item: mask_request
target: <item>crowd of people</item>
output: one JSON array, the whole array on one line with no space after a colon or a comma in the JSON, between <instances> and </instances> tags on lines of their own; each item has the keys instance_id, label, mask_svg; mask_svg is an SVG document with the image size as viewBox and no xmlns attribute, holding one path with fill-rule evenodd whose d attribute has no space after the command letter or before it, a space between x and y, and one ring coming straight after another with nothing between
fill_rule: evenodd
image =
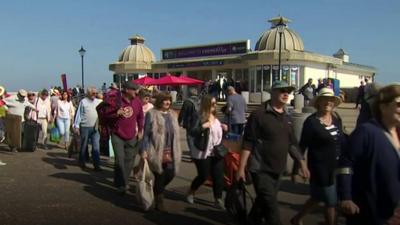
<instances>
[{"instance_id":1,"label":"crowd of people","mask_svg":"<svg viewBox=\"0 0 400 225\"><path fill-rule=\"evenodd\" d=\"M292 225L302 225L304 217L320 204L324 203L325 225L337 224L337 209L343 211L349 225L368 225L399 224L399 214L395 212L400 206L400 84L393 84L380 88L370 84L361 99L361 117L354 132L350 136L344 131L342 119L335 109L343 100L335 95L330 83L320 83L316 89L311 80L298 91L305 96L308 105L317 110L304 121L300 141L296 138L290 113L287 108L289 96L296 89L283 81L275 81L271 88L271 99L263 103L246 118L247 105L242 96L238 94L234 86L228 85L224 99L227 103L224 110L225 118L217 119L217 102L220 96L209 94L199 97L197 88L189 88L189 97L184 101L179 115L172 108L172 97L167 91L154 94L143 88L130 82L124 84L120 90L116 85L104 90L101 96L95 87L88 87L85 96L78 101L72 100L77 96L82 96L82 90L45 89L36 94L20 89L16 96L9 96L4 88L0 86L0 142L6 140L5 121L6 114L19 116L22 126L25 121L35 120L39 125L41 134L38 141L44 150L48 148L48 125L54 123L63 137L59 147L68 148L70 141L70 129L80 138L78 165L87 171L88 144L91 143L93 170L102 171L100 156L101 143L111 142L115 157L114 166L114 184L119 193L123 195L129 190L129 178L133 169L135 156L147 161L154 176L154 209L163 212L168 211L164 203L164 189L179 174L182 152L180 144L180 127L186 128L186 138L191 157L197 171L186 193L186 202L194 205L196 192L211 176L215 207L224 210L224 156L219 153L225 134L229 132L241 136L243 140L239 166L234 183L251 179L257 196L248 217L248 224L261 224L280 225L281 221L277 196L281 179L286 169L286 162L288 154L296 161L293 172L309 180L310 196L302 208L290 221ZM17 146L8 143L12 151L17 151Z\"/></svg>"},{"instance_id":2,"label":"crowd of people","mask_svg":"<svg viewBox=\"0 0 400 225\"><path fill-rule=\"evenodd\" d=\"M304 98L304 106L312 106L313 100L319 93L323 88L327 88L332 90L334 89L334 85L331 78L323 79L319 78L317 82L318 82L316 86L314 83L312 78L309 78L306 84L303 85L297 92L298 94L302 94ZM367 77L366 79L365 78L366 82L368 81Z\"/></svg>"}]
</instances>

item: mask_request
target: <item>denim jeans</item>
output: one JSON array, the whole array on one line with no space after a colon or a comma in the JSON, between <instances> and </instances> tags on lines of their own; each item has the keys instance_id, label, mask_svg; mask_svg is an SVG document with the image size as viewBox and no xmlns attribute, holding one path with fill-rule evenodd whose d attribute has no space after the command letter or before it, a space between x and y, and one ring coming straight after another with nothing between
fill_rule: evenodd
<instances>
[{"instance_id":1,"label":"denim jeans","mask_svg":"<svg viewBox=\"0 0 400 225\"><path fill-rule=\"evenodd\" d=\"M244 128L244 124L231 124L231 132L235 134L242 135L243 135Z\"/></svg>"},{"instance_id":2,"label":"denim jeans","mask_svg":"<svg viewBox=\"0 0 400 225\"><path fill-rule=\"evenodd\" d=\"M86 161L86 156L87 146L90 138L91 141L92 147L92 158L94 166L96 167L100 166L99 141L100 137L99 133L95 127L80 127L81 144L80 148L79 159L80 164L84 164Z\"/></svg>"},{"instance_id":3,"label":"denim jeans","mask_svg":"<svg viewBox=\"0 0 400 225\"><path fill-rule=\"evenodd\" d=\"M69 142L70 134L70 119L66 118L57 118L57 121L56 119L58 130L59 128L60 135L64 137L64 142L67 143Z\"/></svg>"},{"instance_id":4,"label":"denim jeans","mask_svg":"<svg viewBox=\"0 0 400 225\"><path fill-rule=\"evenodd\" d=\"M187 134L186 136L187 144L190 152L191 151L193 150L196 149L194 145L194 137L188 134ZM188 131L186 132L188 133Z\"/></svg>"}]
</instances>

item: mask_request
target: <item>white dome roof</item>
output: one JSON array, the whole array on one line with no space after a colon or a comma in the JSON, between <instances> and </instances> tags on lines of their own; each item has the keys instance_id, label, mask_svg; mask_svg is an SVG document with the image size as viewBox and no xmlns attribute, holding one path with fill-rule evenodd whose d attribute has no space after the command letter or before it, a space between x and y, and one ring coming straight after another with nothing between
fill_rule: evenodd
<instances>
[{"instance_id":1,"label":"white dome roof","mask_svg":"<svg viewBox=\"0 0 400 225\"><path fill-rule=\"evenodd\" d=\"M289 50L304 51L304 45L302 40L299 34L293 30L287 27L287 23L292 22L288 19L283 17L276 17L269 20L271 23L271 28L263 33L257 42L255 48L256 51L271 50L279 50L279 34L277 26L279 24L283 25L282 40L282 50Z\"/></svg>"},{"instance_id":2,"label":"white dome roof","mask_svg":"<svg viewBox=\"0 0 400 225\"><path fill-rule=\"evenodd\" d=\"M156 61L155 57L153 53L149 48L144 45L144 38L138 35L136 35L132 37L128 40L131 40L131 45L124 49L120 55L118 62L134 63L141 64L150 64Z\"/></svg>"}]
</instances>

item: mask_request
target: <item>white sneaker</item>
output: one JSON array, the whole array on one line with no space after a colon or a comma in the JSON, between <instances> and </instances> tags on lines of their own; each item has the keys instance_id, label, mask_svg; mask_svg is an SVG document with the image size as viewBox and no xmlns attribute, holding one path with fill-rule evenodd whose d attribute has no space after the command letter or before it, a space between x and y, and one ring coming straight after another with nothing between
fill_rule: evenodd
<instances>
[{"instance_id":1,"label":"white sneaker","mask_svg":"<svg viewBox=\"0 0 400 225\"><path fill-rule=\"evenodd\" d=\"M8 164L7 163L3 163L5 162L0 161L0 166L4 166Z\"/></svg>"},{"instance_id":2,"label":"white sneaker","mask_svg":"<svg viewBox=\"0 0 400 225\"><path fill-rule=\"evenodd\" d=\"M186 196L186 201L190 204L194 204L194 195L192 194L190 194Z\"/></svg>"},{"instance_id":3,"label":"white sneaker","mask_svg":"<svg viewBox=\"0 0 400 225\"><path fill-rule=\"evenodd\" d=\"M4 136L0 138L0 143L3 143L5 139L5 136Z\"/></svg>"}]
</instances>

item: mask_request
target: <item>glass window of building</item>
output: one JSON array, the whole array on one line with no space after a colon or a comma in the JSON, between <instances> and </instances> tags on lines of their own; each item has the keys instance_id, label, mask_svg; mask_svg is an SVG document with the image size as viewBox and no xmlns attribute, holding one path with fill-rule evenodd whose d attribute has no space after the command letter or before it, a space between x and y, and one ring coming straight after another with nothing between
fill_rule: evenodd
<instances>
[{"instance_id":1,"label":"glass window of building","mask_svg":"<svg viewBox=\"0 0 400 225\"><path fill-rule=\"evenodd\" d=\"M282 66L282 80L288 83L289 83L289 73L290 71L289 68L290 70L289 66L285 65L286 66Z\"/></svg>"},{"instance_id":2,"label":"glass window of building","mask_svg":"<svg viewBox=\"0 0 400 225\"><path fill-rule=\"evenodd\" d=\"M256 69L255 67L251 67L249 73L250 71L249 79L250 77L249 82L249 88L250 92L255 92L256 74Z\"/></svg>"},{"instance_id":3,"label":"glass window of building","mask_svg":"<svg viewBox=\"0 0 400 225\"><path fill-rule=\"evenodd\" d=\"M272 67L272 82L274 82L280 80L279 67L280 66L275 65L273 66Z\"/></svg>"},{"instance_id":4,"label":"glass window of building","mask_svg":"<svg viewBox=\"0 0 400 225\"><path fill-rule=\"evenodd\" d=\"M271 84L271 66L269 65L264 65L263 68L263 91L267 91L270 90Z\"/></svg>"},{"instance_id":5,"label":"glass window of building","mask_svg":"<svg viewBox=\"0 0 400 225\"><path fill-rule=\"evenodd\" d=\"M290 72L290 85L294 86L298 88L299 88L299 70L298 66L292 66Z\"/></svg>"},{"instance_id":6,"label":"glass window of building","mask_svg":"<svg viewBox=\"0 0 400 225\"><path fill-rule=\"evenodd\" d=\"M257 72L256 75L255 90L257 92L261 92L262 80L262 66L257 66L256 68Z\"/></svg>"}]
</instances>

